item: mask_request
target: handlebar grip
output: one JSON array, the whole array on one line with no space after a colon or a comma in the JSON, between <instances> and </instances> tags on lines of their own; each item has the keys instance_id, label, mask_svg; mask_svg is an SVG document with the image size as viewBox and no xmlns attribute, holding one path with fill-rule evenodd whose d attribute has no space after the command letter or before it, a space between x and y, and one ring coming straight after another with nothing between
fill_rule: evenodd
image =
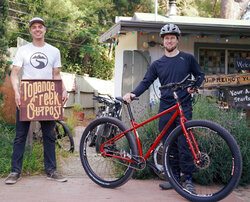
<instances>
[{"instance_id":1,"label":"handlebar grip","mask_svg":"<svg viewBox=\"0 0 250 202\"><path fill-rule=\"evenodd\" d=\"M159 87L160 90L166 89L170 89L174 87L173 86L176 84L174 83L169 83L169 84L162 86Z\"/></svg>"},{"instance_id":2,"label":"handlebar grip","mask_svg":"<svg viewBox=\"0 0 250 202\"><path fill-rule=\"evenodd\" d=\"M123 97L119 96L114 98L118 100L121 102L126 104L127 102L123 100ZM131 98L131 101L135 100L139 100L139 97L133 97L135 98Z\"/></svg>"}]
</instances>

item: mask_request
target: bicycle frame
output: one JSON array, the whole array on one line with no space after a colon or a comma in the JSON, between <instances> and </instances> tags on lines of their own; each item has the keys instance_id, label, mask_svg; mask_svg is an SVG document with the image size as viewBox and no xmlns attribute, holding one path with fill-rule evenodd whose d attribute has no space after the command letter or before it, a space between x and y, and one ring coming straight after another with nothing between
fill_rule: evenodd
<instances>
[{"instance_id":1,"label":"bicycle frame","mask_svg":"<svg viewBox=\"0 0 250 202\"><path fill-rule=\"evenodd\" d=\"M101 145L101 152L102 156L108 156L113 157L133 163L135 163L135 161L128 156L124 157L112 154L109 154L105 152L103 148L105 144L112 143L118 140L124 136L127 132L133 131L135 136L137 145L139 152L139 156L147 160L152 152L158 144L169 128L173 123L175 119L179 116L180 118L180 123L184 134L186 138L192 153L196 162L199 163L198 156L200 153L197 143L193 134L192 131L188 131L190 132L190 138L188 132L185 126L185 122L188 120L184 117L184 114L180 103L177 98L177 101L175 105L154 116L143 122L139 124L135 122L131 109L129 104L127 105L129 113L130 114L132 127L129 129L117 135L111 139ZM173 111L175 110L177 110L176 111L171 118L157 137L152 145L147 152L145 156L143 156L142 148L139 136L136 130L137 128L141 127L150 122L164 115ZM174 94L176 94L175 91Z\"/></svg>"}]
</instances>

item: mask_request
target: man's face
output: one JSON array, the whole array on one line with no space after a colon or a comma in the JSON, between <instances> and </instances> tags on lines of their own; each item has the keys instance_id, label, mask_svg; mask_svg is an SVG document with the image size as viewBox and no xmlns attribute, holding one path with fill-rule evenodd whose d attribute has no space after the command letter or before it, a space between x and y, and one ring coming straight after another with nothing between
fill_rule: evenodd
<instances>
[{"instance_id":1,"label":"man's face","mask_svg":"<svg viewBox=\"0 0 250 202\"><path fill-rule=\"evenodd\" d=\"M34 22L36 23L33 23L29 29L30 33L31 34L33 39L43 39L46 32L46 28L40 23L38 22Z\"/></svg>"},{"instance_id":2,"label":"man's face","mask_svg":"<svg viewBox=\"0 0 250 202\"><path fill-rule=\"evenodd\" d=\"M176 35L168 34L170 35L165 35L163 39L161 40L163 40L163 44L166 50L166 51L171 52L176 49L179 42L178 37L177 39Z\"/></svg>"}]
</instances>

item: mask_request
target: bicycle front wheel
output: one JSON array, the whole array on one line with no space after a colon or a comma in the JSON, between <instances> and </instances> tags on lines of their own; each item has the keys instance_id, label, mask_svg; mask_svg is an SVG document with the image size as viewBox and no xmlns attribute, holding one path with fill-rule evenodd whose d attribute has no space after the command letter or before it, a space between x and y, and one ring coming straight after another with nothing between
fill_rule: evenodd
<instances>
[{"instance_id":1,"label":"bicycle front wheel","mask_svg":"<svg viewBox=\"0 0 250 202\"><path fill-rule=\"evenodd\" d=\"M112 188L120 186L126 182L131 178L134 171L133 167L133 163L118 158L118 157L130 159L137 154L136 144L130 133L127 133L113 141L107 143L107 141L112 140L112 138L125 131L126 129L120 120L114 118L108 117L104 117L93 120L85 129L81 138L80 147L80 153L81 161L85 171L92 180L99 185L108 188ZM95 134L98 141L95 147L90 146L91 137ZM103 148L103 153L101 149L101 148Z\"/></svg>"},{"instance_id":2,"label":"bicycle front wheel","mask_svg":"<svg viewBox=\"0 0 250 202\"><path fill-rule=\"evenodd\" d=\"M230 194L238 183L241 175L242 167L242 159L238 145L232 135L226 130L217 124L209 121L194 120L184 123L189 134L189 136L193 134L197 143L198 148L200 152L196 152L199 162L195 161L182 130L181 126L175 129L169 136L164 144L163 165L170 182L177 192L189 200L194 201L218 201ZM187 181L185 179L185 174L188 174L190 178L190 173L192 174L192 178L194 189L188 188ZM184 178L179 176L184 174Z\"/></svg>"},{"instance_id":3,"label":"bicycle front wheel","mask_svg":"<svg viewBox=\"0 0 250 202\"><path fill-rule=\"evenodd\" d=\"M59 147L60 148L68 152L74 152L74 141L71 133L65 122L61 121L56 121L56 126L54 130L56 135L56 143Z\"/></svg>"}]
</instances>

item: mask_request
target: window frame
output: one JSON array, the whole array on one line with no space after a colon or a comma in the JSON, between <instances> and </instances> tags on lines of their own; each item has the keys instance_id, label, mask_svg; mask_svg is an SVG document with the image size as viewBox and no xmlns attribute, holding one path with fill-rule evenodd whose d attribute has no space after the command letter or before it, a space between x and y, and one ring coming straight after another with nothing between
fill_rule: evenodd
<instances>
[{"instance_id":1,"label":"window frame","mask_svg":"<svg viewBox=\"0 0 250 202\"><path fill-rule=\"evenodd\" d=\"M241 51L239 50L246 51L250 51L249 45L243 44L231 44L213 43L194 43L194 55L199 64L200 64L199 57L199 50L202 49L213 49L224 50L225 52L225 73L227 76L228 72L228 50L232 50Z\"/></svg>"}]
</instances>

